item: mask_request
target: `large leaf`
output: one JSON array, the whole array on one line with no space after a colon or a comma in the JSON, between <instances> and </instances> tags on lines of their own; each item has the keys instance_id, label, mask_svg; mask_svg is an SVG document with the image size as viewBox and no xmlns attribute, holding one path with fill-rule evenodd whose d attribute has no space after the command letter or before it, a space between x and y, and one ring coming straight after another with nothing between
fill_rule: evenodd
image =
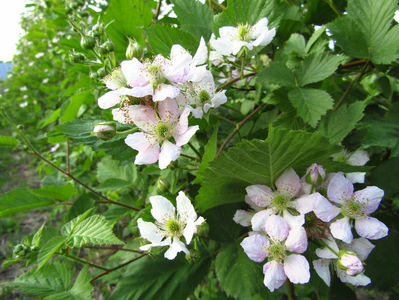
<instances>
[{"instance_id":1,"label":"large leaf","mask_svg":"<svg viewBox=\"0 0 399 300\"><path fill-rule=\"evenodd\" d=\"M190 33L198 39L200 39L202 35L208 41L212 32L213 19L213 15L211 11L207 5L203 4L199 1L173 0L172 2L174 5L173 9L177 16L181 25L182 29Z\"/></svg>"},{"instance_id":2,"label":"large leaf","mask_svg":"<svg viewBox=\"0 0 399 300\"><path fill-rule=\"evenodd\" d=\"M19 141L16 139L10 136L6 136L0 135L0 147L13 147L17 145Z\"/></svg>"},{"instance_id":3,"label":"large leaf","mask_svg":"<svg viewBox=\"0 0 399 300\"><path fill-rule=\"evenodd\" d=\"M67 244L71 247L81 247L84 245L93 245L116 244L124 244L114 234L112 230L112 225L105 217L98 215L93 215L83 220L79 217L76 218L67 223L62 227L61 232L63 235L67 237Z\"/></svg>"},{"instance_id":4,"label":"large leaf","mask_svg":"<svg viewBox=\"0 0 399 300\"><path fill-rule=\"evenodd\" d=\"M223 250L218 253L215 263L215 270L220 283L221 288L225 291L227 295L235 298L244 300L249 299L254 295L258 293L265 294L269 294L263 283L263 278L262 265L251 261L238 244L228 244ZM262 297L263 300L266 297Z\"/></svg>"},{"instance_id":5,"label":"large leaf","mask_svg":"<svg viewBox=\"0 0 399 300\"><path fill-rule=\"evenodd\" d=\"M147 257L143 258L129 266L127 270L123 275L116 288L113 292L110 299L138 300L167 299L185 300L192 293L194 289L202 280L209 270L210 260L208 257L202 258L189 264L185 259L183 255L179 255L174 261L167 261L163 256L153 257Z\"/></svg>"},{"instance_id":6,"label":"large leaf","mask_svg":"<svg viewBox=\"0 0 399 300\"><path fill-rule=\"evenodd\" d=\"M295 77L292 71L282 62L271 62L268 66L263 69L257 76L257 82L267 86L269 84L277 84L282 86L291 87L296 87L296 82Z\"/></svg>"},{"instance_id":7,"label":"large leaf","mask_svg":"<svg viewBox=\"0 0 399 300\"><path fill-rule=\"evenodd\" d=\"M61 117L60 119L63 123L71 121L75 119L82 104L91 104L94 100L93 94L91 90L87 90L80 93L76 93L71 97L70 102L66 109L63 111L61 111Z\"/></svg>"},{"instance_id":8,"label":"large leaf","mask_svg":"<svg viewBox=\"0 0 399 300\"><path fill-rule=\"evenodd\" d=\"M131 163L123 164L125 165L120 165L120 161L112 160L110 156L106 156L98 163L97 173L97 177L98 181L102 183L108 180L113 179L118 179L123 180L127 182L133 183L136 179L138 175L137 174L137 170L135 165Z\"/></svg>"},{"instance_id":9,"label":"large leaf","mask_svg":"<svg viewBox=\"0 0 399 300\"><path fill-rule=\"evenodd\" d=\"M32 189L30 190L33 194L44 197L51 198L63 201L68 201L75 193L75 189L73 185L71 184L67 184L63 186L45 186L39 189Z\"/></svg>"},{"instance_id":10,"label":"large leaf","mask_svg":"<svg viewBox=\"0 0 399 300\"><path fill-rule=\"evenodd\" d=\"M210 162L214 160L216 156L217 152L217 143L218 125L216 125L214 130L210 138L205 146L205 150L203 155L202 158L200 166L198 167L197 176L194 182L194 183L198 183L202 181L203 177L203 174L205 171Z\"/></svg>"},{"instance_id":11,"label":"large leaf","mask_svg":"<svg viewBox=\"0 0 399 300\"><path fill-rule=\"evenodd\" d=\"M58 235L49 240L48 242L41 247L38 257L38 269L42 268L59 249L64 245L66 240L65 237L60 236Z\"/></svg>"},{"instance_id":12,"label":"large leaf","mask_svg":"<svg viewBox=\"0 0 399 300\"><path fill-rule=\"evenodd\" d=\"M307 167L316 162L323 165L328 169L329 160L329 156L339 151L339 147L330 145L327 139L319 134L313 134L298 130L277 129L271 128L268 137L265 141L257 140L247 141L243 141L230 149L214 161L210 163L204 175L204 181L197 197L197 208L203 211L216 206L224 204L244 201L245 195L245 187L254 184L264 184L272 187L277 177L287 169L291 167L295 169L298 173L303 174Z\"/></svg>"},{"instance_id":13,"label":"large leaf","mask_svg":"<svg viewBox=\"0 0 399 300\"><path fill-rule=\"evenodd\" d=\"M305 122L309 124L313 127L315 127L322 116L326 114L327 110L332 109L334 101L331 97L326 91L322 90L306 88L297 88L292 90L288 93L288 97L291 103L297 110L298 114Z\"/></svg>"}]
</instances>

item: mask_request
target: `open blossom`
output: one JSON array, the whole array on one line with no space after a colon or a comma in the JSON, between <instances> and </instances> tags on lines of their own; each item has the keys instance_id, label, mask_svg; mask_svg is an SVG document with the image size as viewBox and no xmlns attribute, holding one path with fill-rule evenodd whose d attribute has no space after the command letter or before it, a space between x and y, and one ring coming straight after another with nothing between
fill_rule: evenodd
<instances>
[{"instance_id":1,"label":"open blossom","mask_svg":"<svg viewBox=\"0 0 399 300\"><path fill-rule=\"evenodd\" d=\"M343 173L337 173L332 178L328 186L327 192L329 200L339 205L343 218L337 220L330 225L331 232L334 237L347 243L351 243L353 238L351 230L350 219L354 219L356 232L362 237L375 240L385 237L388 233L388 229L387 226L375 218L368 216L375 211L376 211L384 195L384 191L375 186L370 186L356 192L351 181L345 177Z\"/></svg>"},{"instance_id":2,"label":"open blossom","mask_svg":"<svg viewBox=\"0 0 399 300\"><path fill-rule=\"evenodd\" d=\"M190 244L193 236L197 231L197 226L201 225L204 221L204 217L198 217L191 202L183 192L180 191L176 199L177 209L177 214L175 208L171 202L162 196L153 196L149 198L152 206L151 213L156 221L155 224L150 222L143 221L141 218L137 220L139 230L142 237L151 243L140 247L141 250L147 250L152 247L165 246L169 246L169 248L164 255L166 259L173 260L179 252L190 254L186 246ZM184 236L185 243L181 241Z\"/></svg>"},{"instance_id":3,"label":"open blossom","mask_svg":"<svg viewBox=\"0 0 399 300\"><path fill-rule=\"evenodd\" d=\"M335 269L338 276L342 282L351 284L357 286L363 286L367 285L371 282L370 278L363 274L364 266L362 261L366 260L368 256L375 246L366 239L362 238L354 239L351 244L343 244L341 247L348 250L340 250L332 235L327 239L323 239L322 241L327 247L316 249L316 255L321 258L312 262L316 272L329 287L331 282L330 265Z\"/></svg>"},{"instance_id":4,"label":"open blossom","mask_svg":"<svg viewBox=\"0 0 399 300\"><path fill-rule=\"evenodd\" d=\"M334 160L347 163L348 164L354 166L362 166L366 164L370 159L370 158L367 152L363 150L356 150L355 152L351 153L344 150L332 156ZM350 172L352 173L347 173L345 174L348 179L352 181L352 183L364 183L365 181L365 177L366 173L364 172Z\"/></svg>"},{"instance_id":5,"label":"open blossom","mask_svg":"<svg viewBox=\"0 0 399 300\"><path fill-rule=\"evenodd\" d=\"M283 285L287 278L293 283L298 284L303 284L308 282L310 278L309 264L305 257L297 253L302 253L306 251L307 247L307 238L305 229L302 227L291 228L281 216L273 215L268 218L264 224L262 232L255 232L243 240L241 245L250 259L256 262L261 262L268 258L268 262L264 265L263 270L265 275L264 280L265 285L271 292Z\"/></svg>"},{"instance_id":6,"label":"open blossom","mask_svg":"<svg viewBox=\"0 0 399 300\"><path fill-rule=\"evenodd\" d=\"M269 44L275 36L276 32L275 28L268 30L268 20L266 17L259 20L256 24L252 26L247 24L239 25L238 27L228 26L222 27L219 29L219 33L220 37L216 39L213 33L210 40L210 45L219 53L223 55L227 55L231 54L236 55L240 51L242 47L246 47L250 50L252 50L254 46L265 46Z\"/></svg>"},{"instance_id":7,"label":"open blossom","mask_svg":"<svg viewBox=\"0 0 399 300\"><path fill-rule=\"evenodd\" d=\"M171 161L175 161L181 154L181 147L187 143L199 128L198 125L194 126L188 126L188 120L189 110L187 107L181 114L175 99L167 99L158 104L158 113L153 107L141 105L135 105L129 106L129 116L136 126L142 130L142 132L138 132L128 135L125 140L126 144L139 152L135 159L135 164L152 164L159 160L159 165L160 169L164 169L169 165ZM174 143L172 141L173 137Z\"/></svg>"}]
</instances>

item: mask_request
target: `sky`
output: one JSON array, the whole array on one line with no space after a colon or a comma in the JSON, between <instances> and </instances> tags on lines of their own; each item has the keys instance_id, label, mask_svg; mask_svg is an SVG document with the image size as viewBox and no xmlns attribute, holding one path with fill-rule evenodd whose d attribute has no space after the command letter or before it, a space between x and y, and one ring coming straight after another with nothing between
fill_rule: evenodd
<instances>
[{"instance_id":1,"label":"sky","mask_svg":"<svg viewBox=\"0 0 399 300\"><path fill-rule=\"evenodd\" d=\"M24 11L25 7L26 0L0 0L0 61L11 61L12 58L16 50L16 45L21 34L22 34L22 30L19 24L21 12Z\"/></svg>"}]
</instances>

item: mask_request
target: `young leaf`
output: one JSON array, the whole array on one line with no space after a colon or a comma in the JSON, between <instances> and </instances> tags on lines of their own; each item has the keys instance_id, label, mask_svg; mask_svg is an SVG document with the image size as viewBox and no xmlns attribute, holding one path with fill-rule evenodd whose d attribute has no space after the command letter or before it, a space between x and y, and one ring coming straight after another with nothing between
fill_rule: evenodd
<instances>
[{"instance_id":1,"label":"young leaf","mask_svg":"<svg viewBox=\"0 0 399 300\"><path fill-rule=\"evenodd\" d=\"M330 95L326 91L322 90L306 88L297 88L292 90L288 93L288 97L291 103L297 110L298 114L305 122L309 124L313 127L316 127L318 121L320 120L321 116L325 115L327 111L333 107L334 102Z\"/></svg>"},{"instance_id":2,"label":"young leaf","mask_svg":"<svg viewBox=\"0 0 399 300\"><path fill-rule=\"evenodd\" d=\"M19 142L18 140L10 136L6 136L0 135L0 147L12 147L16 146Z\"/></svg>"},{"instance_id":3,"label":"young leaf","mask_svg":"<svg viewBox=\"0 0 399 300\"><path fill-rule=\"evenodd\" d=\"M273 84L277 84L282 86L291 87L295 87L296 83L294 75L292 71L282 62L271 62L268 66L263 69L257 76L257 83L264 85Z\"/></svg>"},{"instance_id":4,"label":"young leaf","mask_svg":"<svg viewBox=\"0 0 399 300\"><path fill-rule=\"evenodd\" d=\"M51 239L45 244L41 247L38 257L38 270L40 270L55 253L64 245L66 240L65 237L60 236L56 236Z\"/></svg>"}]
</instances>

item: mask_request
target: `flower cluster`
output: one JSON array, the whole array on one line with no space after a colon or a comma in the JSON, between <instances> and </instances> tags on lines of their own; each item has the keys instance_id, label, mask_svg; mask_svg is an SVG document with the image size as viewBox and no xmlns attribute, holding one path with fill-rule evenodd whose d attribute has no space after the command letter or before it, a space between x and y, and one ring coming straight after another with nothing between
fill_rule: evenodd
<instances>
[{"instance_id":1,"label":"flower cluster","mask_svg":"<svg viewBox=\"0 0 399 300\"><path fill-rule=\"evenodd\" d=\"M151 213L156 221L155 224L150 222L143 221L141 218L137 220L139 230L142 237L151 243L140 247L141 250L147 250L152 247L163 246L169 246L169 248L164 255L166 259L173 260L179 252L183 252L189 254L186 244L189 245L193 236L197 231L197 227L205 221L203 217L198 217L190 201L183 192L180 191L176 199L177 209L177 214L172 202L161 196L153 196L149 198L152 206ZM184 237L185 243L180 240Z\"/></svg>"},{"instance_id":2,"label":"flower cluster","mask_svg":"<svg viewBox=\"0 0 399 300\"><path fill-rule=\"evenodd\" d=\"M312 261L316 273L330 286L330 264L342 282L358 285L366 285L370 283L370 279L364 274L364 261L375 246L368 240L375 240L385 237L388 233L388 228L380 221L368 215L376 211L385 192L374 185L355 192L353 184L343 173L331 173L327 175L322 166L314 164L308 168L304 177L300 178L292 168L287 170L275 181L275 189L264 185L253 185L246 188L247 193L245 201L251 208L250 210L237 210L233 220L243 226L251 226L252 230L246 238L242 241L241 245L250 259L256 262L263 262L267 257L267 262L264 266L264 284L271 291L282 286L286 279L295 284L303 284L308 282L310 278L310 267L306 258L302 254L307 250L308 238L317 245L316 254L319 259ZM352 232L353 225L359 237L355 239Z\"/></svg>"}]
</instances>

